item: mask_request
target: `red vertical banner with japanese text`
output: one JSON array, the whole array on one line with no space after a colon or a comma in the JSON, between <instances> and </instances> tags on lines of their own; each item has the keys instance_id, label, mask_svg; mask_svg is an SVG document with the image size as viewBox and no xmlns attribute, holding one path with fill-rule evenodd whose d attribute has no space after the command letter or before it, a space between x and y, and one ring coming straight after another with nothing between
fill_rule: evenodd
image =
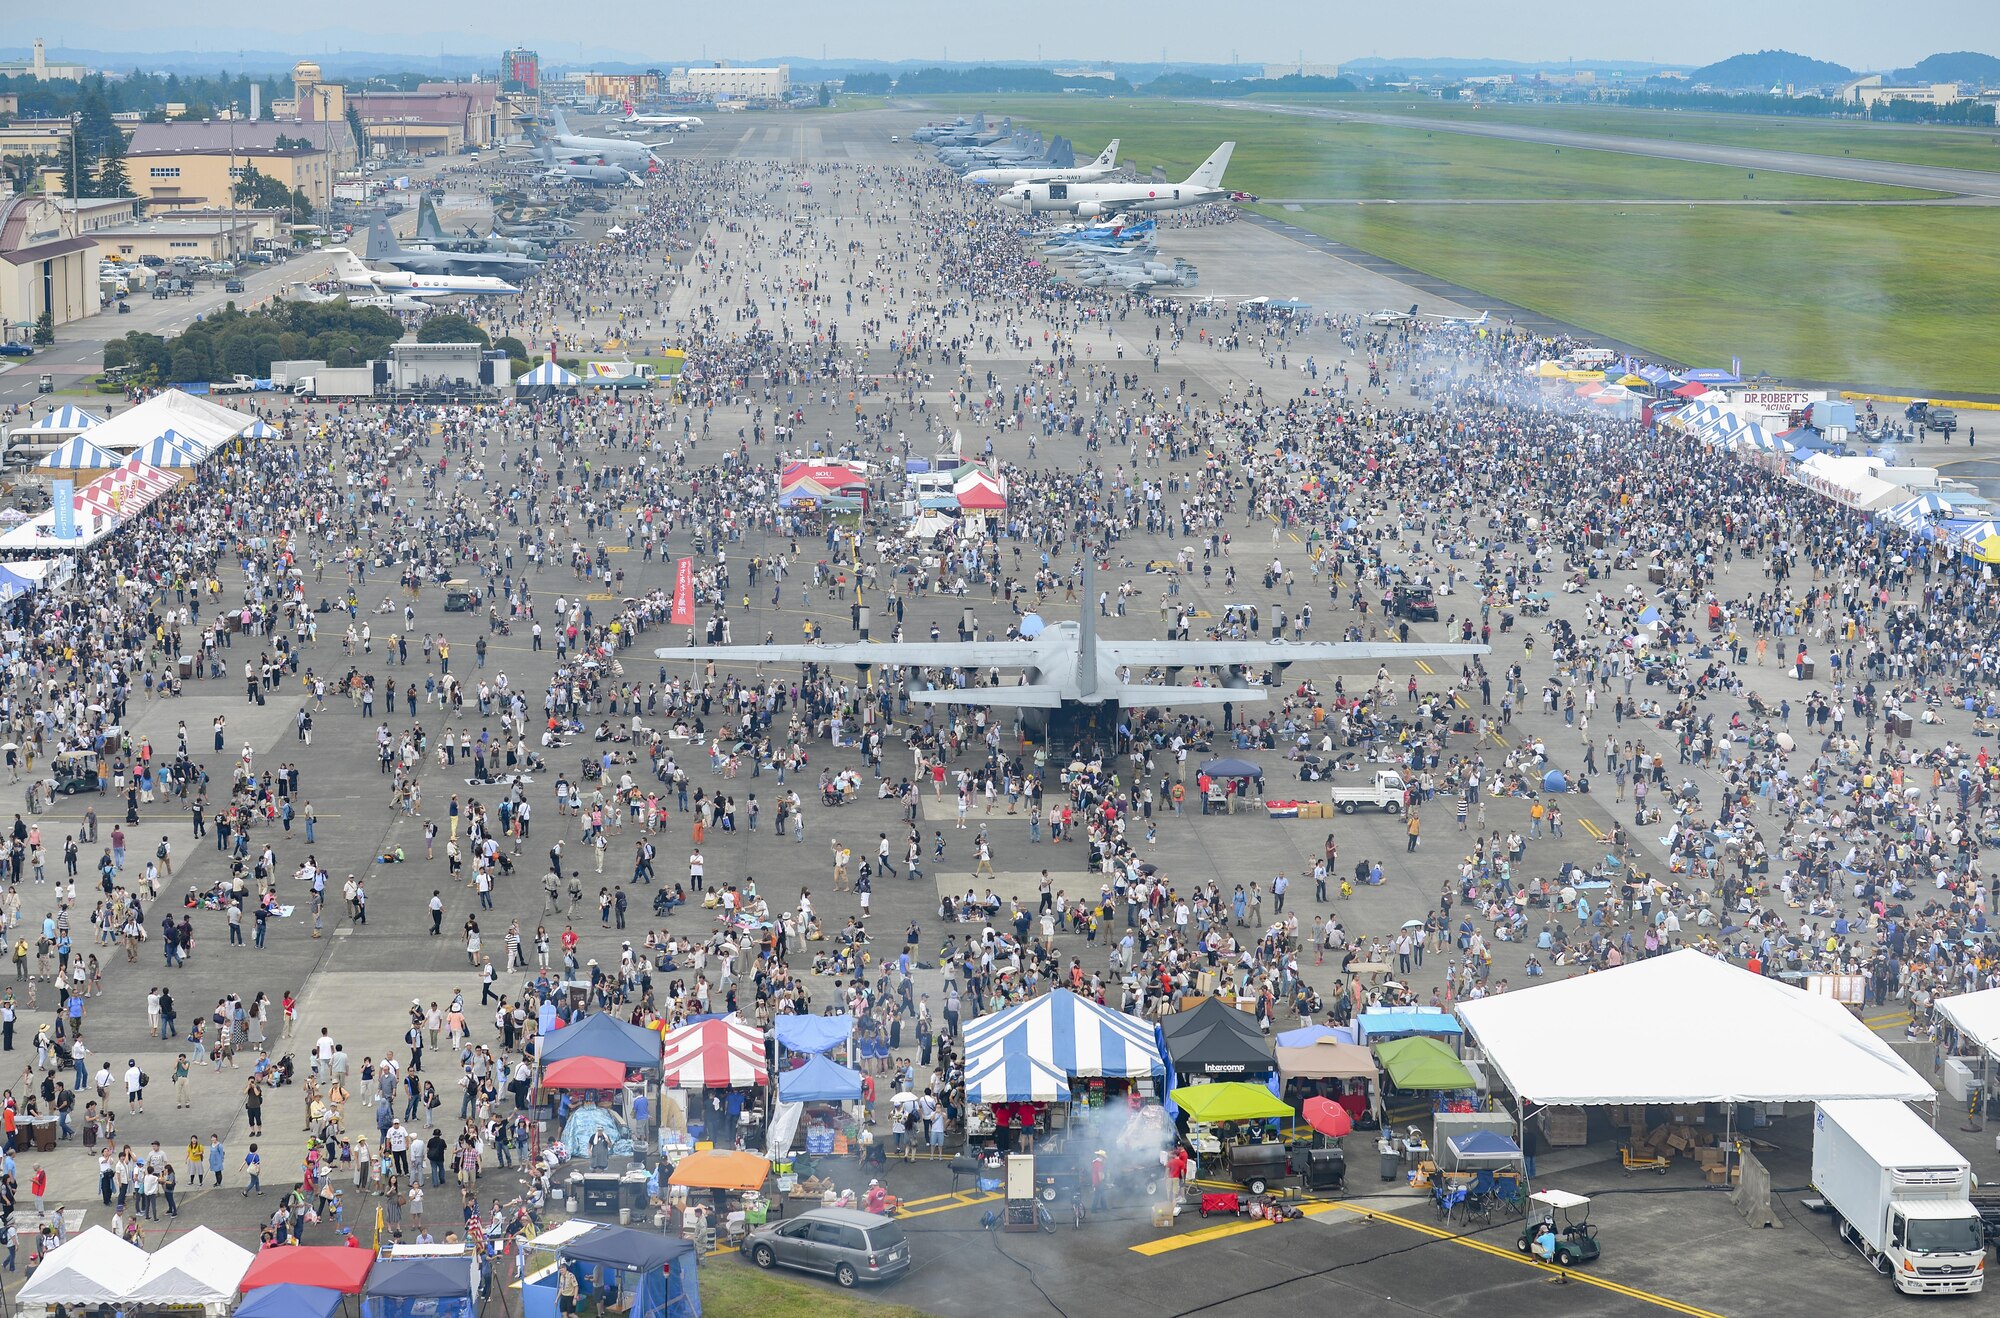
<instances>
[{"instance_id":1,"label":"red vertical banner with japanese text","mask_svg":"<svg viewBox=\"0 0 2000 1318\"><path fill-rule=\"evenodd\" d=\"M675 625L692 625L694 621L694 592L692 558L680 558L677 564L675 584L670 622Z\"/></svg>"}]
</instances>

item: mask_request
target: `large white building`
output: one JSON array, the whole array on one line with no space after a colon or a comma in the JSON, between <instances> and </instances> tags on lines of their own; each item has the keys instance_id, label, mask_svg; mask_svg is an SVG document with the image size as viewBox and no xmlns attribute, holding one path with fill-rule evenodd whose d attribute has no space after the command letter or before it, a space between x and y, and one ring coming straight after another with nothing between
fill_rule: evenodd
<instances>
[{"instance_id":1,"label":"large white building","mask_svg":"<svg viewBox=\"0 0 2000 1318\"><path fill-rule=\"evenodd\" d=\"M788 94L791 85L789 66L753 67L718 65L711 67L694 67L670 70L668 89L670 94L696 96L713 99L780 99Z\"/></svg>"},{"instance_id":2,"label":"large white building","mask_svg":"<svg viewBox=\"0 0 2000 1318\"><path fill-rule=\"evenodd\" d=\"M1881 75L1876 74L1852 82L1841 88L1841 98L1849 103L1870 107L1890 101L1902 101L1948 107L1964 98L1957 83L1936 83L1900 86L1885 85Z\"/></svg>"},{"instance_id":3,"label":"large white building","mask_svg":"<svg viewBox=\"0 0 2000 1318\"><path fill-rule=\"evenodd\" d=\"M38 38L33 41L31 57L27 60L0 61L0 76L17 77L29 77L42 82L53 80L82 81L87 73L86 66L78 63L48 60L44 41Z\"/></svg>"}]
</instances>

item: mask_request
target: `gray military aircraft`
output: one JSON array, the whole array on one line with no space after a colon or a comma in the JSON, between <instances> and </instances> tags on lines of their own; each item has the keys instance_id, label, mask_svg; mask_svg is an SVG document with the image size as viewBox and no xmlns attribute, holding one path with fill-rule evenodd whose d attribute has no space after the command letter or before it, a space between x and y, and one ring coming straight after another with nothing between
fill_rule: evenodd
<instances>
[{"instance_id":1,"label":"gray military aircraft","mask_svg":"<svg viewBox=\"0 0 2000 1318\"><path fill-rule=\"evenodd\" d=\"M518 278L534 272L542 263L525 255L493 252L471 253L404 249L390 228L386 217L378 217L369 227L362 256L366 260L381 263L407 272L440 275L500 275Z\"/></svg>"},{"instance_id":2,"label":"gray military aircraft","mask_svg":"<svg viewBox=\"0 0 2000 1318\"><path fill-rule=\"evenodd\" d=\"M1119 709L1234 705L1266 700L1266 689L1251 683L1252 676L1267 668L1280 677L1292 663L1382 662L1484 655L1491 647L1477 644L1385 643L1099 639L1094 612L1094 573L1085 567L1079 620L1053 622L1032 639L993 641L854 642L664 647L654 652L661 661L712 660L742 664L791 663L850 664L861 670L896 666L938 669L1011 670L1014 680L1003 685L938 687L907 692L912 703L1014 709L1031 726L1046 728L1055 719L1073 727L1099 723L1104 713ZM1210 685L1181 685L1178 677L1186 669L1208 670ZM1164 678L1157 683L1132 680L1132 675L1158 669Z\"/></svg>"},{"instance_id":3,"label":"gray military aircraft","mask_svg":"<svg viewBox=\"0 0 2000 1318\"><path fill-rule=\"evenodd\" d=\"M537 146L538 155L545 167L542 177L553 182L579 182L595 186L627 187L644 185L645 180L623 164L574 160L559 160L551 147L545 142Z\"/></svg>"}]
</instances>

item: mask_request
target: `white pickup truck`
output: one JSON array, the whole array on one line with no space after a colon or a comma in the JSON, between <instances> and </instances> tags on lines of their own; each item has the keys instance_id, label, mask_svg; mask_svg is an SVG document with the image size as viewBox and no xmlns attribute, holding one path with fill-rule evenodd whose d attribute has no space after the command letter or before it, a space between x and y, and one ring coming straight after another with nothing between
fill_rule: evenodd
<instances>
[{"instance_id":1,"label":"white pickup truck","mask_svg":"<svg viewBox=\"0 0 2000 1318\"><path fill-rule=\"evenodd\" d=\"M1371 777L1344 781L1340 775L1335 777L1330 788L1330 801L1342 814L1352 814L1364 806L1370 806L1392 815L1400 814L1405 806L1406 782L1396 770L1376 770Z\"/></svg>"}]
</instances>

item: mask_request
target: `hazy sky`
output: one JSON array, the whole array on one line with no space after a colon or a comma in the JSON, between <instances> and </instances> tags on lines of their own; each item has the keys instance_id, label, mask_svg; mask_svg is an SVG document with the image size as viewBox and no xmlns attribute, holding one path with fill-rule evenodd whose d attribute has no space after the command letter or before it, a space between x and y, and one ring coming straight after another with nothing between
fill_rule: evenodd
<instances>
[{"instance_id":1,"label":"hazy sky","mask_svg":"<svg viewBox=\"0 0 2000 1318\"><path fill-rule=\"evenodd\" d=\"M1600 0L1414 0L1377 4L1209 0L1154 0L1145 6L1041 0L992 4L969 0L754 1L742 4L661 5L657 0L602 0L571 7L540 0L458 0L413 7L405 0L345 0L336 7L230 0L162 5L156 0L94 0L72 20L58 7L21 4L0 22L0 45L24 45L39 36L51 45L103 50L267 50L308 55L341 49L476 55L518 43L539 49L550 62L616 58L643 63L784 55L882 58L1159 60L1339 62L1361 57L1486 57L1558 64L1566 58L1652 60L1697 65L1743 51L1779 47L1857 67L1894 68L1940 50L2000 51L2000 4L1993 0L1924 0L1887 7L1875 0L1687 0L1656 7L1607 5Z\"/></svg>"}]
</instances>

